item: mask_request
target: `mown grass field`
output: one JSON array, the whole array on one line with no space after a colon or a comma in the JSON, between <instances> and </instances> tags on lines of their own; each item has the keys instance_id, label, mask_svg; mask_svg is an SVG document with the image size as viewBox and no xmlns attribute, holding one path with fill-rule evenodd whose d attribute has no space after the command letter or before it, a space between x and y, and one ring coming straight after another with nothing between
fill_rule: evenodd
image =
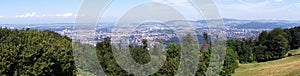
<instances>
[{"instance_id":1,"label":"mown grass field","mask_svg":"<svg viewBox=\"0 0 300 76\"><path fill-rule=\"evenodd\" d=\"M258 63L240 64L239 63L239 68L235 70L235 74L234 72L233 76L300 76L300 55L295 55L297 56L292 56L277 60L266 62ZM300 49L296 50L292 50L289 52L298 53L300 52Z\"/></svg>"}]
</instances>

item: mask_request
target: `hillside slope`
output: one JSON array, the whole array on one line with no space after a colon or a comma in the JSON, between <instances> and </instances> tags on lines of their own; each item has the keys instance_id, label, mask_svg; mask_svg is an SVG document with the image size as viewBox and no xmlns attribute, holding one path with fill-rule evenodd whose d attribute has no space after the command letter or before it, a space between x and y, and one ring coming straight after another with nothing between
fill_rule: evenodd
<instances>
[{"instance_id":1,"label":"hillside slope","mask_svg":"<svg viewBox=\"0 0 300 76\"><path fill-rule=\"evenodd\" d=\"M288 57L278 60L266 62L258 63L240 64L238 69L236 69L236 72L232 75L235 76L299 76L300 74L300 55L295 55L297 56L292 56Z\"/></svg>"}]
</instances>

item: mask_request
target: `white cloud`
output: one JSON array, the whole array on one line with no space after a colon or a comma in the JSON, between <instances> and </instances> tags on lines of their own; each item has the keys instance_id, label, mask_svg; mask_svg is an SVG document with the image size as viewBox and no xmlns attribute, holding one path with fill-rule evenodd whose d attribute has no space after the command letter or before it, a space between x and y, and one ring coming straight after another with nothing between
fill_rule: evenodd
<instances>
[{"instance_id":1,"label":"white cloud","mask_svg":"<svg viewBox=\"0 0 300 76\"><path fill-rule=\"evenodd\" d=\"M241 3L228 5L228 7L241 10L258 9L256 8L265 8L265 7L270 5L272 2L270 1L266 1L254 3L247 2L240 0L238 1Z\"/></svg>"},{"instance_id":2,"label":"white cloud","mask_svg":"<svg viewBox=\"0 0 300 76\"><path fill-rule=\"evenodd\" d=\"M274 0L274 2L282 2L284 0Z\"/></svg>"},{"instance_id":3,"label":"white cloud","mask_svg":"<svg viewBox=\"0 0 300 76\"><path fill-rule=\"evenodd\" d=\"M294 6L300 8L300 3L296 3L295 5L294 3Z\"/></svg>"},{"instance_id":4,"label":"white cloud","mask_svg":"<svg viewBox=\"0 0 300 76\"><path fill-rule=\"evenodd\" d=\"M61 17L69 17L74 15L71 13L64 13L62 14L57 14L54 16Z\"/></svg>"},{"instance_id":5,"label":"white cloud","mask_svg":"<svg viewBox=\"0 0 300 76\"><path fill-rule=\"evenodd\" d=\"M4 16L0 16L0 18L4 18Z\"/></svg>"},{"instance_id":6,"label":"white cloud","mask_svg":"<svg viewBox=\"0 0 300 76\"><path fill-rule=\"evenodd\" d=\"M32 13L28 13L20 15L17 15L14 17L19 18L26 18L39 17L70 17L74 15L71 13L66 13L58 14L52 15L54 14L50 15L52 14L38 14L35 12L30 12Z\"/></svg>"},{"instance_id":7,"label":"white cloud","mask_svg":"<svg viewBox=\"0 0 300 76\"><path fill-rule=\"evenodd\" d=\"M300 3L293 3L289 4L275 3L277 2L281 2L284 0L267 0L259 2L247 2L243 0L239 0L239 2L232 3L228 4L220 4L220 11L223 17L237 18L242 19L288 19L290 20L295 19L299 19L296 15L300 13L297 9L300 9L296 6L300 7Z\"/></svg>"},{"instance_id":8,"label":"white cloud","mask_svg":"<svg viewBox=\"0 0 300 76\"><path fill-rule=\"evenodd\" d=\"M185 6L189 5L190 7L189 2L188 0L152 0L152 1L166 4L178 6Z\"/></svg>"},{"instance_id":9,"label":"white cloud","mask_svg":"<svg viewBox=\"0 0 300 76\"><path fill-rule=\"evenodd\" d=\"M22 18L33 17L37 17L38 15L34 12L30 12L32 13L28 13L21 15L16 15L17 18Z\"/></svg>"},{"instance_id":10,"label":"white cloud","mask_svg":"<svg viewBox=\"0 0 300 76\"><path fill-rule=\"evenodd\" d=\"M170 6L175 9L179 12L180 12L180 14L184 16L189 20L196 20L204 17L201 16L201 12L200 14L197 9L193 6L193 4L188 1L190 0L153 0L151 1L156 2L168 5L169 6ZM159 11L162 12L164 11ZM166 12L168 12L167 10Z\"/></svg>"},{"instance_id":11,"label":"white cloud","mask_svg":"<svg viewBox=\"0 0 300 76\"><path fill-rule=\"evenodd\" d=\"M274 2L276 1L268 1L270 0L259 2L254 3L252 2L247 2L240 0L239 1L239 3L227 4L222 4L221 7L218 7L222 10L228 11L229 10L236 10L231 12L235 12L237 11L241 12L254 13L269 13L277 11L277 12L282 11L289 9L290 9L291 5L283 5L277 6L279 5L274 5Z\"/></svg>"},{"instance_id":12,"label":"white cloud","mask_svg":"<svg viewBox=\"0 0 300 76\"><path fill-rule=\"evenodd\" d=\"M188 0L166 0L169 2L173 4L177 4L180 5L188 3Z\"/></svg>"}]
</instances>

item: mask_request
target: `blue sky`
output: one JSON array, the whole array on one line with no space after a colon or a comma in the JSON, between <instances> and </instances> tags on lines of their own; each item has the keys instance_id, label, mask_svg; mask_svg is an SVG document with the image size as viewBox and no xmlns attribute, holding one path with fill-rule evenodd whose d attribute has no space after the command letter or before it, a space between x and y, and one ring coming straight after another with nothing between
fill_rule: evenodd
<instances>
[{"instance_id":1,"label":"blue sky","mask_svg":"<svg viewBox=\"0 0 300 76\"><path fill-rule=\"evenodd\" d=\"M0 3L0 24L23 24L46 23L73 23L76 17L76 15L80 7L83 0L1 0ZM220 12L221 16L225 18L246 19L252 19L250 20L258 19L262 19L285 20L300 20L300 0L215 0ZM158 2L166 4L171 6L175 8L179 11L190 20L197 20L202 18L201 14L198 14L195 8L186 0L114 0L107 8L103 15L101 22L114 22L128 10L136 6L137 5L142 4L148 2Z\"/></svg>"}]
</instances>

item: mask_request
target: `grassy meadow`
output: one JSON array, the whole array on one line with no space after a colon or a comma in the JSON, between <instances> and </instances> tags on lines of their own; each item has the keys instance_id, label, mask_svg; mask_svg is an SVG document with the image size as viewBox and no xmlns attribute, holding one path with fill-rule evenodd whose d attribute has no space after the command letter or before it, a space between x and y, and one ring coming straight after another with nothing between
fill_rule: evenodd
<instances>
[{"instance_id":1,"label":"grassy meadow","mask_svg":"<svg viewBox=\"0 0 300 76\"><path fill-rule=\"evenodd\" d=\"M300 76L300 55L295 55L297 56L292 56L277 60L265 62L259 63L253 63L243 64L239 64L239 68L235 70L235 74L234 72L233 76ZM300 49L296 49L298 50L292 50L288 52L296 53L300 53Z\"/></svg>"}]
</instances>

